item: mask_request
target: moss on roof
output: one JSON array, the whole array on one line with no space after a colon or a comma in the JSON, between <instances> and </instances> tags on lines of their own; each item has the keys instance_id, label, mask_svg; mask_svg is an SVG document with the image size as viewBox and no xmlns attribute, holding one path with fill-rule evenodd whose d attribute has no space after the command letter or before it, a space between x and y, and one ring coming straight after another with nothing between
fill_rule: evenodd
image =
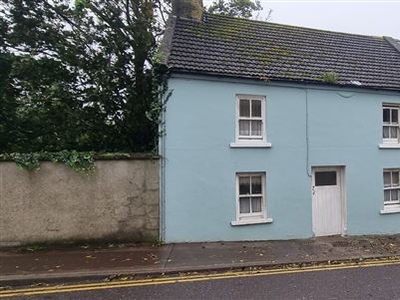
<instances>
[{"instance_id":1,"label":"moss on roof","mask_svg":"<svg viewBox=\"0 0 400 300\"><path fill-rule=\"evenodd\" d=\"M173 71L230 76L263 80L267 78L271 80L283 80L326 83L320 75L332 71L338 76L338 80L329 84L347 85L353 82L360 82L362 86L394 90L400 90L400 52L385 39L381 37L350 34L256 21L209 14L205 14L203 23L186 19L177 19L175 23L169 55L168 65Z\"/></svg>"}]
</instances>

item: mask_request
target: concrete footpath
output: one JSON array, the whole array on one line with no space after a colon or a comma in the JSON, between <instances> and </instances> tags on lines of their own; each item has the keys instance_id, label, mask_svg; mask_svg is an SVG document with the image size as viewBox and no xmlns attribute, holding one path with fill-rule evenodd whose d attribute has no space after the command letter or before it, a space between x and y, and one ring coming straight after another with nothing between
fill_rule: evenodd
<instances>
[{"instance_id":1,"label":"concrete footpath","mask_svg":"<svg viewBox=\"0 0 400 300\"><path fill-rule=\"evenodd\" d=\"M400 234L388 236L324 237L298 240L243 242L222 242L167 244L161 246L137 244L116 244L72 246L49 246L45 248L35 247L0 248L0 287L29 285L45 283L57 283L74 282L90 280L112 280L120 277L133 278L140 276L152 276L175 273L217 271L255 267L261 267L265 268L296 264L329 263L337 263L345 261L362 261L368 259L389 259L400 258Z\"/></svg>"}]
</instances>

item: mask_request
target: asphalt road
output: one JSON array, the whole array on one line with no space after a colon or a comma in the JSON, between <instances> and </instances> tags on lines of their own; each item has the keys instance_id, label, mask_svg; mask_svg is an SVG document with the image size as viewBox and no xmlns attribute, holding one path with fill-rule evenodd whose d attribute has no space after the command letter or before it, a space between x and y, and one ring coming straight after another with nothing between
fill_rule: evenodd
<instances>
[{"instance_id":1,"label":"asphalt road","mask_svg":"<svg viewBox=\"0 0 400 300\"><path fill-rule=\"evenodd\" d=\"M363 267L318 269L284 271L253 275L242 273L235 274L230 273L201 277L184 276L160 279L152 281L146 280L115 283L112 287L104 284L92 285L79 285L68 287L62 292L55 292L54 287L41 290L29 289L24 292L31 295L21 296L17 294L5 299L54 299L61 300L126 299L216 299L220 300L225 299L280 299L284 300L297 299L360 299L364 300L369 299L391 300L400 299L400 264ZM1 299L7 294L0 294ZM35 291L40 294L32 295Z\"/></svg>"}]
</instances>

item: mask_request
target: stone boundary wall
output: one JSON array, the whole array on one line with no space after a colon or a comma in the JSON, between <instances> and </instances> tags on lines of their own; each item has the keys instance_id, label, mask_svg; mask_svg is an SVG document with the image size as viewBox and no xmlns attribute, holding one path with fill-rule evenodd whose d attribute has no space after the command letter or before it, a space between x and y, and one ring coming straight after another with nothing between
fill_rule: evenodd
<instances>
[{"instance_id":1,"label":"stone boundary wall","mask_svg":"<svg viewBox=\"0 0 400 300\"><path fill-rule=\"evenodd\" d=\"M94 172L88 175L77 173L66 166L49 162L42 162L40 170L32 172L22 169L12 162L0 162L0 247L39 243L53 243L95 241L126 241L153 242L157 240L159 235L159 158L141 158L129 160L106 160L96 161L96 168Z\"/></svg>"}]
</instances>

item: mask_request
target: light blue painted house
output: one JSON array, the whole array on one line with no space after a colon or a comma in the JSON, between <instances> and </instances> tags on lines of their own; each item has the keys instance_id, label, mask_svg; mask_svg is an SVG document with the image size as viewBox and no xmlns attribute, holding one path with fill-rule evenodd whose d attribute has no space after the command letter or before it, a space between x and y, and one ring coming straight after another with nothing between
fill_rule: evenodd
<instances>
[{"instance_id":1,"label":"light blue painted house","mask_svg":"<svg viewBox=\"0 0 400 300\"><path fill-rule=\"evenodd\" d=\"M162 175L162 238L167 242L224 241L286 239L331 235L400 234L400 141L399 122L400 100L400 42L392 38L339 33L214 15L204 13L200 18L190 13L191 6L202 5L195 1L175 1L174 6L184 2L184 7L174 8L180 15L171 20L164 39L163 51L170 74L168 86L173 93L166 104L165 119L165 134L160 142L163 160Z\"/></svg>"}]
</instances>

